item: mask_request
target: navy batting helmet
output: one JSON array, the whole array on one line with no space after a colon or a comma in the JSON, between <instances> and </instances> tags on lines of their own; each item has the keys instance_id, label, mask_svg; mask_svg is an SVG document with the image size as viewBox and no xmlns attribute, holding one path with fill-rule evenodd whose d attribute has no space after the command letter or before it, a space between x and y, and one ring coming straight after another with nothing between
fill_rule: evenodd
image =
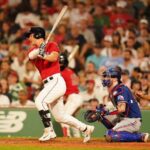
<instances>
[{"instance_id":1,"label":"navy batting helmet","mask_svg":"<svg viewBox=\"0 0 150 150\"><path fill-rule=\"evenodd\" d=\"M35 36L33 37L37 39L44 38L45 40L45 30L41 27L31 27L31 29L27 32L25 33L25 37L28 38L30 38L28 37L32 34Z\"/></svg>"},{"instance_id":2,"label":"navy batting helmet","mask_svg":"<svg viewBox=\"0 0 150 150\"><path fill-rule=\"evenodd\" d=\"M117 78L119 83L121 83L121 68L119 67L113 67L109 68L105 71L102 73L102 77L104 78L108 78L109 79L104 79L103 78L102 83L104 87L106 86L110 86L111 85L111 81L110 78Z\"/></svg>"},{"instance_id":3,"label":"navy batting helmet","mask_svg":"<svg viewBox=\"0 0 150 150\"><path fill-rule=\"evenodd\" d=\"M63 52L62 52L59 57L60 69L63 70L67 67L69 62L68 61L68 55L67 51Z\"/></svg>"}]
</instances>

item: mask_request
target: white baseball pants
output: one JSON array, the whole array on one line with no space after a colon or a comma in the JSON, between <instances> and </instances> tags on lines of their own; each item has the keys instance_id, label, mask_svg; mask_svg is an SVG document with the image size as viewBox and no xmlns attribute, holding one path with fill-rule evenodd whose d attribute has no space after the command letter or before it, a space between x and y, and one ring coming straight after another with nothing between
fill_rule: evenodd
<instances>
[{"instance_id":1,"label":"white baseball pants","mask_svg":"<svg viewBox=\"0 0 150 150\"><path fill-rule=\"evenodd\" d=\"M82 131L86 129L86 124L83 123L78 120L70 115L66 114L64 109L63 98L62 96L65 94L66 89L66 85L64 80L62 76L58 73L53 75L51 81L49 77L47 80L49 81L44 85L44 87L35 100L35 102L36 106L39 111L42 110L46 110L50 109L47 107L49 106L52 113L52 114L57 122L64 123L74 127Z\"/></svg>"}]
</instances>

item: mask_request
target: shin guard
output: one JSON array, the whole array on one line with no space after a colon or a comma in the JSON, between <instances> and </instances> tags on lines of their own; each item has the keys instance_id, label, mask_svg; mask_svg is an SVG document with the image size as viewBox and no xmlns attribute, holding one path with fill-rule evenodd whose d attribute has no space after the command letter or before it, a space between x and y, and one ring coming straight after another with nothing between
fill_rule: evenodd
<instances>
[{"instance_id":1,"label":"shin guard","mask_svg":"<svg viewBox=\"0 0 150 150\"><path fill-rule=\"evenodd\" d=\"M49 118L50 114L49 110L43 111L45 110L41 110L40 112L39 110L39 114L41 118L43 124L45 128L46 128L51 126L51 120L50 116Z\"/></svg>"},{"instance_id":2,"label":"shin guard","mask_svg":"<svg viewBox=\"0 0 150 150\"><path fill-rule=\"evenodd\" d=\"M142 142L143 140L142 141L143 135L142 133L132 133L124 131L118 131L108 130L106 133L106 140L110 142Z\"/></svg>"}]
</instances>

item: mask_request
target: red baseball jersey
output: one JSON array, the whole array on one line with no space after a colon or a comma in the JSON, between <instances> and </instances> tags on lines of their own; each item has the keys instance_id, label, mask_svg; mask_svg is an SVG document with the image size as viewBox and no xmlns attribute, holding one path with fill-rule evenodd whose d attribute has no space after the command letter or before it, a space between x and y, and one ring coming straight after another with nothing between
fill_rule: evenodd
<instances>
[{"instance_id":1,"label":"red baseball jersey","mask_svg":"<svg viewBox=\"0 0 150 150\"><path fill-rule=\"evenodd\" d=\"M60 73L60 69L59 60L58 60L55 62L50 62L46 60L42 59L39 57L35 58L37 59L30 60L36 67L38 69L41 76L42 80L47 78L48 77L54 75L52 74ZM50 54L53 51L59 52L59 48L57 44L58 43L53 42L49 42L46 46L45 48L45 52L46 54ZM29 53L36 48L37 48L36 45L35 47L30 49L28 53Z\"/></svg>"},{"instance_id":2,"label":"red baseball jersey","mask_svg":"<svg viewBox=\"0 0 150 150\"><path fill-rule=\"evenodd\" d=\"M74 93L78 94L79 93L77 81L77 77L75 73L73 72L74 71L68 68L65 68L62 72L61 70L61 74L64 79L66 83L66 87L67 87L65 95L73 94Z\"/></svg>"}]
</instances>

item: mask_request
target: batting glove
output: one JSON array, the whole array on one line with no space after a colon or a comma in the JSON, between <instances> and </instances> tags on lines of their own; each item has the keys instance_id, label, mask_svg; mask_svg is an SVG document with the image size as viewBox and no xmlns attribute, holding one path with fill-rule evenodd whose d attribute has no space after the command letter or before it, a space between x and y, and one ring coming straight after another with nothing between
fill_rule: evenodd
<instances>
[{"instance_id":1,"label":"batting glove","mask_svg":"<svg viewBox=\"0 0 150 150\"><path fill-rule=\"evenodd\" d=\"M46 44L44 42L40 45L39 50L39 55L42 57L46 56L45 55L45 48Z\"/></svg>"}]
</instances>

